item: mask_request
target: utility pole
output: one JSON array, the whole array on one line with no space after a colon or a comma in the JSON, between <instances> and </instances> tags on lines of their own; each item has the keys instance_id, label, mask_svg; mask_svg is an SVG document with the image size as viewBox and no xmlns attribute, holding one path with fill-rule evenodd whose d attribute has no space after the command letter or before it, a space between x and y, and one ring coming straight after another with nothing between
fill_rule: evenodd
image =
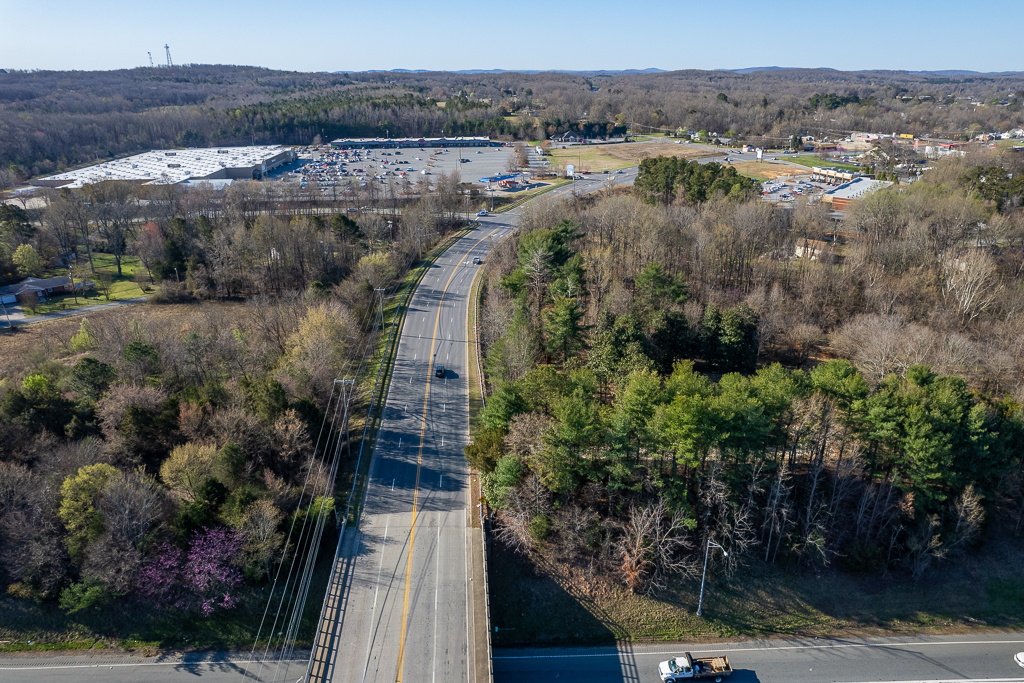
<instances>
[{"instance_id":1,"label":"utility pole","mask_svg":"<svg viewBox=\"0 0 1024 683\"><path fill-rule=\"evenodd\" d=\"M168 44L165 44L165 48L167 64L168 69L173 67L173 65Z\"/></svg>"},{"instance_id":2,"label":"utility pole","mask_svg":"<svg viewBox=\"0 0 1024 683\"><path fill-rule=\"evenodd\" d=\"M728 552L720 545L708 539L706 549L702 578L698 608L696 614L698 617L702 616L702 604L708 559L709 552L712 546L723 550L724 557L728 557Z\"/></svg>"},{"instance_id":3,"label":"utility pole","mask_svg":"<svg viewBox=\"0 0 1024 683\"><path fill-rule=\"evenodd\" d=\"M147 52L147 54L149 58L150 68L154 67L154 64L151 52Z\"/></svg>"}]
</instances>

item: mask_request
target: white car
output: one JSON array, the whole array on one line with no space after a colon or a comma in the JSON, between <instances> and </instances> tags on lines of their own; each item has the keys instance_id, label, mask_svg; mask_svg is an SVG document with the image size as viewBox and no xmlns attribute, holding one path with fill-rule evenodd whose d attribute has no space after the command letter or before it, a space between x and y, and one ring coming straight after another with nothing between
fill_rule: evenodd
<instances>
[{"instance_id":1,"label":"white car","mask_svg":"<svg viewBox=\"0 0 1024 683\"><path fill-rule=\"evenodd\" d=\"M1015 662L1020 666L1024 668L1024 652L1018 652L1014 657Z\"/></svg>"}]
</instances>

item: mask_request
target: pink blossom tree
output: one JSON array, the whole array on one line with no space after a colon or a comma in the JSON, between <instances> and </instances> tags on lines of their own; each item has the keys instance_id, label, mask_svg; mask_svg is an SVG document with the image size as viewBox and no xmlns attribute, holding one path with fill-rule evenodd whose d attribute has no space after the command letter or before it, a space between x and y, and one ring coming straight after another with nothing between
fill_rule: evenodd
<instances>
[{"instance_id":1,"label":"pink blossom tree","mask_svg":"<svg viewBox=\"0 0 1024 683\"><path fill-rule=\"evenodd\" d=\"M228 609L235 607L239 601L231 592L243 583L243 576L237 564L245 540L234 530L223 527L204 528L194 533L187 554L169 543L163 543L143 566L138 576L139 591L160 607L174 607L187 610L197 609L208 617L219 608Z\"/></svg>"}]
</instances>

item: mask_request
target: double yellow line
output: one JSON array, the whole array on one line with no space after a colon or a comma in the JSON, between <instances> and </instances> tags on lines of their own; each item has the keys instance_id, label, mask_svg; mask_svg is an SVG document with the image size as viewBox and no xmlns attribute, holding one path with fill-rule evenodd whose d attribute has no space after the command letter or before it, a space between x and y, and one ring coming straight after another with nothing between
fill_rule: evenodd
<instances>
[{"instance_id":1,"label":"double yellow line","mask_svg":"<svg viewBox=\"0 0 1024 683\"><path fill-rule=\"evenodd\" d=\"M402 674L404 658L404 648L406 639L413 553L416 526L418 495L426 427L426 420L431 382L428 374L424 398L420 432L411 522L403 603L403 609L396 683L402 683ZM441 311L444 299L452 281L459 269L458 265L453 270L445 285L438 303L429 357L431 365L428 371L433 372L433 360ZM462 259L464 261L475 248L501 228L496 228L471 246Z\"/></svg>"}]
</instances>

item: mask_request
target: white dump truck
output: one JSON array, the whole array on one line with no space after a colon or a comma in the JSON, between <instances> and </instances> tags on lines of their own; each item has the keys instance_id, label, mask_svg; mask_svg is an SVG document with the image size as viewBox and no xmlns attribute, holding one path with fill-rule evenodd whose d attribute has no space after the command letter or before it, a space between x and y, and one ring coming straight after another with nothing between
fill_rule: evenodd
<instances>
[{"instance_id":1,"label":"white dump truck","mask_svg":"<svg viewBox=\"0 0 1024 683\"><path fill-rule=\"evenodd\" d=\"M662 681L671 682L695 679L712 679L718 683L733 672L727 656L716 656L701 658L695 658L688 652L669 660L659 663L659 674Z\"/></svg>"}]
</instances>

